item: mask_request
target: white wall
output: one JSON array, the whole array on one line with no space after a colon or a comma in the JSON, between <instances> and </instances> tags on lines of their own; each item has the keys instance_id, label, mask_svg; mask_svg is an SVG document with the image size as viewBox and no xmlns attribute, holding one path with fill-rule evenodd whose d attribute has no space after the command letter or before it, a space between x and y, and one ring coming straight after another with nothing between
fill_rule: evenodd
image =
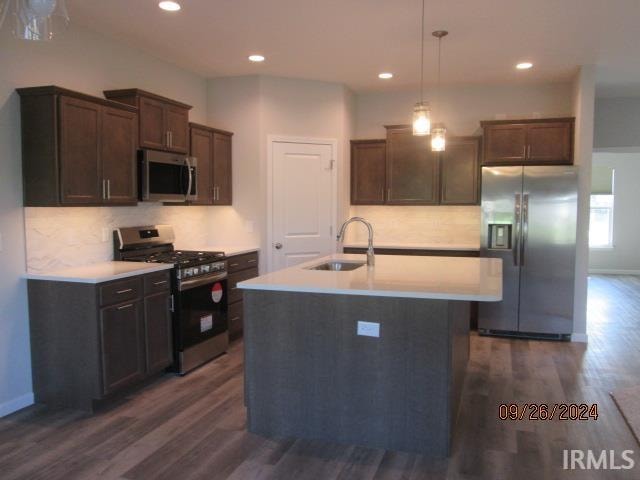
<instances>
[{"instance_id":1,"label":"white wall","mask_svg":"<svg viewBox=\"0 0 640 480\"><path fill-rule=\"evenodd\" d=\"M587 302L589 250L588 245L589 211L589 204L591 184L591 164L594 135L595 81L595 66L582 66L576 76L573 87L573 108L576 119L575 128L574 163L579 169L578 207L574 301L574 333L571 338L575 341L587 341L587 314L586 310Z\"/></svg>"},{"instance_id":2,"label":"white wall","mask_svg":"<svg viewBox=\"0 0 640 480\"><path fill-rule=\"evenodd\" d=\"M640 146L640 98L601 98L596 100L595 105L594 147L599 149L613 147L631 147Z\"/></svg>"},{"instance_id":3,"label":"white wall","mask_svg":"<svg viewBox=\"0 0 640 480\"><path fill-rule=\"evenodd\" d=\"M3 239L3 247L0 257L3 273L0 277L0 416L30 403L32 398L26 283L22 278L25 271L25 250L24 217L22 206L20 127L19 100L14 90L18 87L55 84L98 96L105 89L139 87L179 100L194 106L190 116L193 121L206 122L206 80L138 51L123 43L108 39L72 24L70 29L52 43L32 43L13 39L7 28L0 29L0 160L2 167L0 178L0 233ZM65 209L56 212L56 229L68 231L69 238L63 238L62 242L67 245L86 231L78 217L86 217L89 209L78 216ZM140 218L131 218L131 208L105 208L100 211L103 217L94 223L95 229L112 226L128 218L139 222ZM111 245L79 242L75 247L76 256L67 256L67 261L79 261L109 251ZM155 221L174 217L165 217L163 207L156 206L151 216ZM200 213L184 210L180 215L195 221ZM37 217L48 216L47 208L37 213L32 213Z\"/></svg>"},{"instance_id":4,"label":"white wall","mask_svg":"<svg viewBox=\"0 0 640 480\"><path fill-rule=\"evenodd\" d=\"M613 168L615 172L614 211L613 234L613 248L597 249L590 249L589 262L589 271L593 273L617 273L640 274L640 251L638 247L640 239L640 215L638 215L638 208L640 197L638 190L640 183L640 152L630 153L593 152L592 166L607 166Z\"/></svg>"},{"instance_id":5,"label":"white wall","mask_svg":"<svg viewBox=\"0 0 640 480\"><path fill-rule=\"evenodd\" d=\"M326 138L334 139L338 141L337 165L341 188L338 193L339 215L344 216L348 208L348 185L344 183L345 172L348 167L348 143L352 130L352 94L342 85L330 83L265 76L220 77L208 81L208 93L209 124L234 131L234 205L239 216L239 222L223 225L238 236L247 234L245 226L248 220L256 226L252 237L260 243L264 253L268 247L266 235L267 227L267 141L269 135ZM266 255L261 255L261 269L266 269Z\"/></svg>"},{"instance_id":6,"label":"white wall","mask_svg":"<svg viewBox=\"0 0 640 480\"><path fill-rule=\"evenodd\" d=\"M432 101L432 118L436 121L444 121L449 135L480 135L480 120L511 118L530 118L572 115L572 90L570 84L551 84L527 86L476 86L454 87L443 89L440 102L442 109L438 111ZM480 240L480 209L474 206L449 208L443 207L351 206L351 214L363 216L374 222L377 241L381 243L423 243L437 245L452 243L478 248ZM356 123L355 138L385 138L384 124L407 124L411 122L412 108L418 97L418 92L396 92L392 93L368 93L356 95ZM348 233L348 241L364 241L366 231L359 229ZM426 99L434 98L434 92L428 91L424 94Z\"/></svg>"}]
</instances>

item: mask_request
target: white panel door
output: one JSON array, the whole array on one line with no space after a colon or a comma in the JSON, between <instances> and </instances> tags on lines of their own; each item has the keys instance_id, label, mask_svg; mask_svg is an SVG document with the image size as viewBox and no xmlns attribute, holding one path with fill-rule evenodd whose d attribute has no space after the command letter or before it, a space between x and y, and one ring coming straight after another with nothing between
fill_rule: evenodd
<instances>
[{"instance_id":1,"label":"white panel door","mask_svg":"<svg viewBox=\"0 0 640 480\"><path fill-rule=\"evenodd\" d=\"M328 144L273 142L272 184L273 202L272 233L272 268L277 270L334 252L335 242L332 224L335 193L333 191L333 146Z\"/></svg>"}]
</instances>

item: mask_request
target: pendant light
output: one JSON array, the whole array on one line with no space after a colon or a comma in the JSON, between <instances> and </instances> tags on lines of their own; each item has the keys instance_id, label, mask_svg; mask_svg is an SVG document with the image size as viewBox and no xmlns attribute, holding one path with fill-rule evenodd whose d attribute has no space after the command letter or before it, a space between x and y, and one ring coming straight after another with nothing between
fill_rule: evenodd
<instances>
[{"instance_id":1,"label":"pendant light","mask_svg":"<svg viewBox=\"0 0 640 480\"><path fill-rule=\"evenodd\" d=\"M421 44L420 53L421 57L420 61L421 69L420 94L420 101L415 104L413 114L413 135L420 136L425 136L430 134L431 130L430 110L428 102L424 102L424 22L425 0L422 0L421 33Z\"/></svg>"},{"instance_id":2,"label":"pendant light","mask_svg":"<svg viewBox=\"0 0 640 480\"><path fill-rule=\"evenodd\" d=\"M431 149L435 152L445 151L446 145L446 129L443 123L437 123L431 131ZM432 35L438 39L438 67L437 80L436 103L436 107L438 110L438 114L441 115L440 104L440 94L441 72L441 42L442 38L449 34L444 30L438 30L431 33Z\"/></svg>"},{"instance_id":3,"label":"pendant light","mask_svg":"<svg viewBox=\"0 0 640 480\"><path fill-rule=\"evenodd\" d=\"M12 18L14 36L19 39L35 41L45 41L53 39L56 35L65 30L68 25L70 20L66 7L65 0L5 0L0 8L0 28L7 14Z\"/></svg>"}]
</instances>

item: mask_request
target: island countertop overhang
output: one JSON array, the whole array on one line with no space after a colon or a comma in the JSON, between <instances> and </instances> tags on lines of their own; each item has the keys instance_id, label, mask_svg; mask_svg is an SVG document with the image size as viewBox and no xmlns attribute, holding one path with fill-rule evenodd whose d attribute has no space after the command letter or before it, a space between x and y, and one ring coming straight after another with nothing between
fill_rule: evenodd
<instances>
[{"instance_id":1,"label":"island countertop overhang","mask_svg":"<svg viewBox=\"0 0 640 480\"><path fill-rule=\"evenodd\" d=\"M354 254L333 254L238 283L237 287L246 290L255 290L373 296L471 301L502 301L502 260L493 258L484 258L376 255L376 265L372 267L363 266L352 271L329 271L309 270L310 267L330 261L365 261L365 256Z\"/></svg>"}]
</instances>

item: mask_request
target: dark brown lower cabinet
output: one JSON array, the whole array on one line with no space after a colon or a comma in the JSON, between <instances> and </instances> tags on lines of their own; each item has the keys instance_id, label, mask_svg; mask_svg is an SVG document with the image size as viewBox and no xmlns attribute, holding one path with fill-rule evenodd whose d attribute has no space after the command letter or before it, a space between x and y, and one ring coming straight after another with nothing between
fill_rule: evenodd
<instances>
[{"instance_id":1,"label":"dark brown lower cabinet","mask_svg":"<svg viewBox=\"0 0 640 480\"><path fill-rule=\"evenodd\" d=\"M114 281L94 284L58 281L28 280L33 385L36 402L91 411L101 404L159 373L172 363L172 338L170 304L170 279L168 270Z\"/></svg>"},{"instance_id":2,"label":"dark brown lower cabinet","mask_svg":"<svg viewBox=\"0 0 640 480\"><path fill-rule=\"evenodd\" d=\"M172 336L172 323L171 314L169 309L170 295L166 292L161 292L144 298L145 339L146 343L145 347L146 355L146 372L153 373L161 371L173 362Z\"/></svg>"},{"instance_id":3,"label":"dark brown lower cabinet","mask_svg":"<svg viewBox=\"0 0 640 480\"><path fill-rule=\"evenodd\" d=\"M252 252L239 255L228 256L228 290L229 288L227 316L229 327L229 335L232 340L236 339L242 336L243 330L243 308L242 291L237 287L237 283L259 276L258 263L258 252Z\"/></svg>"},{"instance_id":4,"label":"dark brown lower cabinet","mask_svg":"<svg viewBox=\"0 0 640 480\"><path fill-rule=\"evenodd\" d=\"M140 300L100 309L100 327L103 380L103 393L108 394L144 378L145 374L144 349L144 335L143 314Z\"/></svg>"}]
</instances>

